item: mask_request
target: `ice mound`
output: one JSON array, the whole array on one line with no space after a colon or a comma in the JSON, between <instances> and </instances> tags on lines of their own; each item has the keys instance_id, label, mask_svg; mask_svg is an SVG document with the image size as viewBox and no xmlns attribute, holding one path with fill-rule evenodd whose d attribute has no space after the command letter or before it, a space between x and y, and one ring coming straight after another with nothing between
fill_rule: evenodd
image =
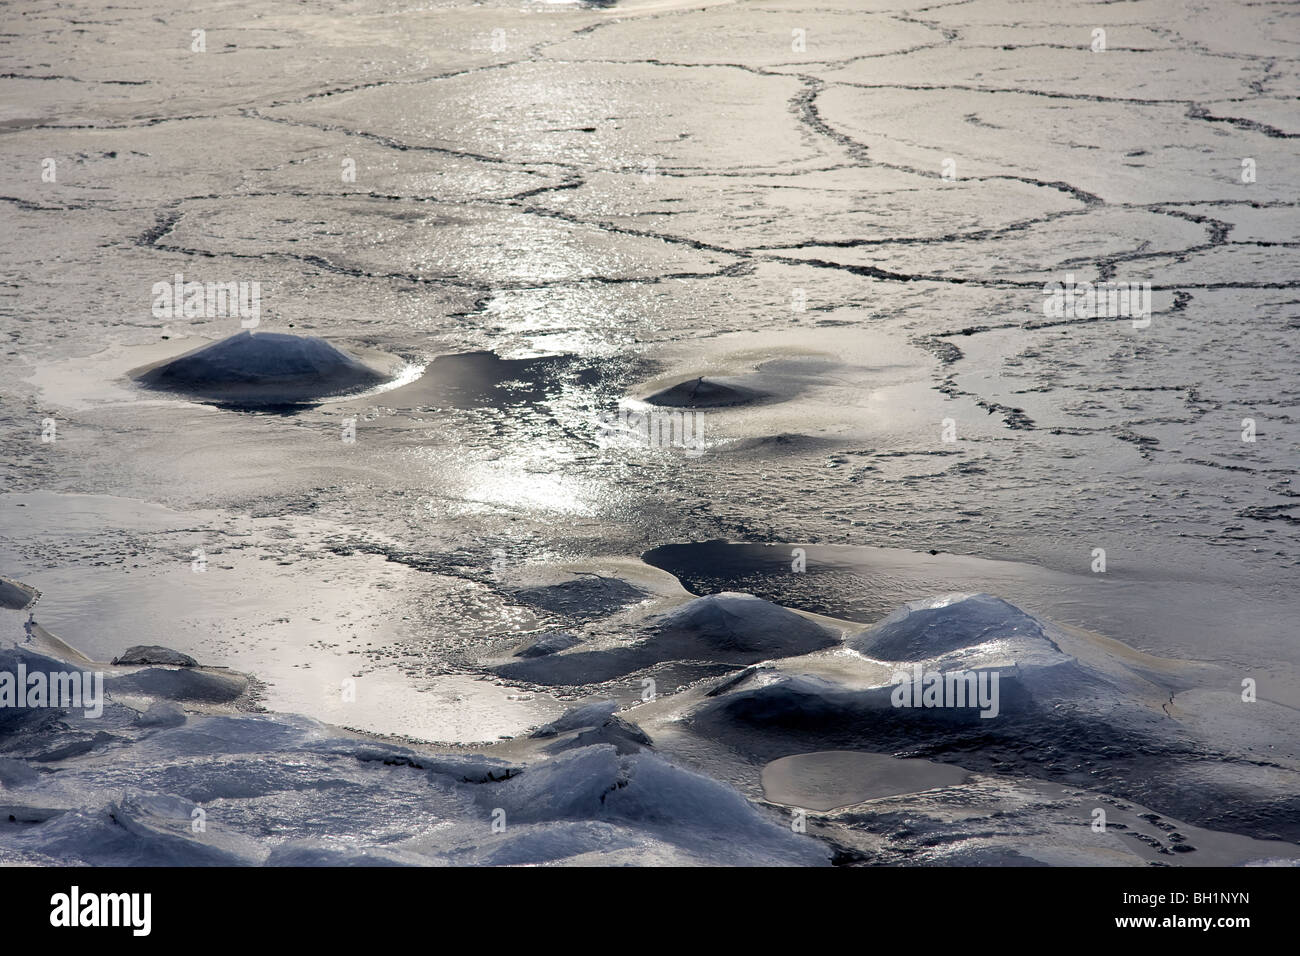
<instances>
[{"instance_id":1,"label":"ice mound","mask_svg":"<svg viewBox=\"0 0 1300 956\"><path fill-rule=\"evenodd\" d=\"M197 661L192 657L172 649L156 645L137 645L129 648L111 662L115 665L146 665L151 664L193 667L197 666Z\"/></svg>"},{"instance_id":2,"label":"ice mound","mask_svg":"<svg viewBox=\"0 0 1300 956\"><path fill-rule=\"evenodd\" d=\"M564 752L516 763L477 753L441 753L364 739L295 715L237 713L228 706L195 701L187 710L160 694L187 689L165 682L131 690L130 706L109 697L97 719L77 709L6 707L0 715L0 865L324 865L699 864L703 865L826 864L831 856L824 842L792 832L781 812L756 807L727 785L674 766L643 748L623 753L616 743L581 744L582 735L641 734L615 716L612 701L578 706L556 722L554 742L565 741ZM16 647L0 646L0 671L84 671L69 663ZM182 679L203 676L201 669L154 670Z\"/></svg>"},{"instance_id":3,"label":"ice mound","mask_svg":"<svg viewBox=\"0 0 1300 956\"><path fill-rule=\"evenodd\" d=\"M994 596L956 594L908 603L871 628L848 638L844 644L870 659L889 665L887 682L868 687L814 675L768 671L714 698L694 714L694 724L709 735L761 735L759 756L781 756L777 751L860 748L892 753L916 745L960 750L964 741L986 740L990 735L1039 738L1042 720L1067 721L1087 712L1100 719L1116 706L1132 705L1131 727L1160 721L1159 703L1169 697L1125 666L1084 666L1058 646L1055 627ZM1091 736L1096 728L1083 728Z\"/></svg>"},{"instance_id":4,"label":"ice mound","mask_svg":"<svg viewBox=\"0 0 1300 956\"><path fill-rule=\"evenodd\" d=\"M558 738L546 748L549 753L597 744L611 744L622 754L635 752L652 745L653 741L644 731L616 716L618 705L616 701L611 700L581 705L567 711L558 719L539 728L531 736L535 739Z\"/></svg>"},{"instance_id":5,"label":"ice mound","mask_svg":"<svg viewBox=\"0 0 1300 956\"><path fill-rule=\"evenodd\" d=\"M908 603L872 627L848 639L846 644L864 655L882 661L925 661L996 654L1009 661L1040 664L1058 663L1068 659L1051 635L1051 625L1037 619L1002 599L981 593L970 595L956 594Z\"/></svg>"},{"instance_id":6,"label":"ice mound","mask_svg":"<svg viewBox=\"0 0 1300 956\"><path fill-rule=\"evenodd\" d=\"M40 599L40 593L37 589L6 577L0 576L0 607L17 610L25 610L34 605Z\"/></svg>"},{"instance_id":7,"label":"ice mound","mask_svg":"<svg viewBox=\"0 0 1300 956\"><path fill-rule=\"evenodd\" d=\"M28 765L25 761L7 757L0 757L0 788L14 789L34 783L39 780L39 773Z\"/></svg>"},{"instance_id":8,"label":"ice mound","mask_svg":"<svg viewBox=\"0 0 1300 956\"><path fill-rule=\"evenodd\" d=\"M179 700L219 703L228 703L238 700L248 689L248 681L240 675L150 667L130 674L107 677L106 684L110 692L120 694L141 694Z\"/></svg>"},{"instance_id":9,"label":"ice mound","mask_svg":"<svg viewBox=\"0 0 1300 956\"><path fill-rule=\"evenodd\" d=\"M792 611L748 594L726 592L697 598L668 613L651 619L642 626L640 642L625 647L564 653L502 665L494 670L503 677L543 684L578 686L604 682L662 662L679 661L705 662L741 666L776 657L798 656L839 644L839 634Z\"/></svg>"},{"instance_id":10,"label":"ice mound","mask_svg":"<svg viewBox=\"0 0 1300 956\"><path fill-rule=\"evenodd\" d=\"M131 375L144 386L235 405L291 404L368 389L385 382L385 376L320 338L268 332L255 333L245 330L217 342L205 345L175 359L134 371Z\"/></svg>"},{"instance_id":11,"label":"ice mound","mask_svg":"<svg viewBox=\"0 0 1300 956\"><path fill-rule=\"evenodd\" d=\"M666 407L693 408L712 408L734 406L752 403L767 396L765 392L735 384L700 377L682 382L649 395L644 399L648 404Z\"/></svg>"},{"instance_id":12,"label":"ice mound","mask_svg":"<svg viewBox=\"0 0 1300 956\"><path fill-rule=\"evenodd\" d=\"M602 726L612 718L618 709L617 701L609 700L586 704L567 710L560 718L538 729L532 736L537 737L552 736L560 732Z\"/></svg>"},{"instance_id":13,"label":"ice mound","mask_svg":"<svg viewBox=\"0 0 1300 956\"><path fill-rule=\"evenodd\" d=\"M693 714L689 725L698 733L725 741L767 761L797 750L826 749L865 749L880 752L900 752L928 742L938 746L960 742L963 733L974 737L994 731L993 721L982 720L976 706L899 709L892 704L896 685L859 690L819 676L803 674L777 674L708 701ZM999 687L999 718L1004 726L1011 714L1024 710L1030 702L1019 682L1002 680Z\"/></svg>"},{"instance_id":14,"label":"ice mound","mask_svg":"<svg viewBox=\"0 0 1300 956\"><path fill-rule=\"evenodd\" d=\"M649 862L726 865L827 863L830 854L820 842L792 833L777 814L759 810L724 784L681 770L650 754L620 755L614 746L587 746L513 770L504 780L466 781L454 762L390 753L385 760L361 758L367 743L325 736L328 728L317 727L318 747L288 739L277 745L255 727L252 741L242 735L248 718L236 718L222 728L234 753L189 754L180 738L154 735L148 748L118 739L113 757L68 764L54 777L6 768L3 779L21 784L2 793L15 820L0 826L0 863L36 859L47 864L132 865L495 865L574 862L588 864ZM25 771L27 760L11 762Z\"/></svg>"},{"instance_id":15,"label":"ice mound","mask_svg":"<svg viewBox=\"0 0 1300 956\"><path fill-rule=\"evenodd\" d=\"M139 715L137 722L140 726L166 728L179 726L185 723L187 718L183 708L176 702L164 700L157 700L150 704L144 713Z\"/></svg>"},{"instance_id":16,"label":"ice mound","mask_svg":"<svg viewBox=\"0 0 1300 956\"><path fill-rule=\"evenodd\" d=\"M560 652L581 643L580 639L570 634L560 633L554 633L543 637L516 652L514 656L524 658L533 658L545 656Z\"/></svg>"},{"instance_id":17,"label":"ice mound","mask_svg":"<svg viewBox=\"0 0 1300 956\"><path fill-rule=\"evenodd\" d=\"M749 594L734 592L723 592L693 600L652 622L661 639L675 638L687 641L703 650L728 654L733 659L749 657L744 663L752 663L770 656L795 656L830 646L838 642L838 634L792 611Z\"/></svg>"},{"instance_id":18,"label":"ice mound","mask_svg":"<svg viewBox=\"0 0 1300 956\"><path fill-rule=\"evenodd\" d=\"M1113 642L1064 629L990 595L978 593L911 602L846 643L867 658L868 671L846 659L813 674L782 670L780 661L697 703L685 722L693 733L715 740L755 760L769 761L804 752L848 750L935 760L979 772L1008 774L1106 790L1188 821L1261 838L1300 837L1300 803L1293 795L1300 787L1300 755L1287 742L1288 708L1264 702L1242 703L1239 675L1147 657ZM1190 681L1222 682L1222 693L1188 690ZM1266 747L1269 770L1246 771ZM881 683L864 687L869 672Z\"/></svg>"},{"instance_id":19,"label":"ice mound","mask_svg":"<svg viewBox=\"0 0 1300 956\"><path fill-rule=\"evenodd\" d=\"M592 746L559 756L489 791L477 794L485 811L502 810L506 821L538 824L561 820L592 821L612 827L610 838L633 827L657 842L672 846L679 862L743 865L760 863L813 864L828 862L827 848L782 826L777 817L760 812L738 793L716 780L676 767L650 752L621 757L612 746Z\"/></svg>"}]
</instances>

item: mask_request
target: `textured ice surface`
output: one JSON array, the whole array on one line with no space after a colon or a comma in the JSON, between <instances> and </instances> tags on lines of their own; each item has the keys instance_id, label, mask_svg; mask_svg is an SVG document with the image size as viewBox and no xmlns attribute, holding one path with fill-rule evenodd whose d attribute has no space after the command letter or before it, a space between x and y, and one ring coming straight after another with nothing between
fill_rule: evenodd
<instances>
[{"instance_id":1,"label":"textured ice surface","mask_svg":"<svg viewBox=\"0 0 1300 956\"><path fill-rule=\"evenodd\" d=\"M109 700L97 720L76 709L4 708L0 717L0 858L11 863L130 865L439 865L573 863L808 864L913 858L913 862L1124 863L1196 853L1215 863L1289 859L1294 838L1292 797L1300 755L1286 751L1289 709L1200 690L1169 691L1198 672L1062 629L986 594L915 601L853 643L891 649L888 664L842 647L770 663L717 685L714 694L623 711L611 700L583 703L507 749L452 753L367 740L300 716L245 713L240 698L205 692L242 679L208 669L71 664L20 644L0 653L0 672L108 669ZM941 669L968 666L1002 672L1001 713L987 722L972 710L899 711L879 676L913 661ZM768 625L818 624L746 595L718 595L656 620L693 633L763 639ZM676 764L670 755L690 736L766 766L761 783L769 801L812 811L808 833L795 833L776 809L756 806L731 786ZM1089 839L1092 807L1113 811L1111 843ZM1247 753L1241 741L1272 741L1267 758ZM1064 826L1046 846L1033 835ZM53 643L37 628L31 648ZM982 821L1003 820L995 834Z\"/></svg>"},{"instance_id":2,"label":"textured ice surface","mask_svg":"<svg viewBox=\"0 0 1300 956\"><path fill-rule=\"evenodd\" d=\"M174 688L150 688L157 695L145 710L111 701L99 720L85 719L77 711L5 708L0 719L0 861L106 865L520 864L559 863L819 864L829 860L824 844L799 835L722 783L680 768L651 753L620 755L618 747L594 743L521 765L479 755L440 754L350 738L304 717L184 711L164 695ZM0 670L66 671L68 664L21 649L0 650ZM557 731L606 724L614 708L602 705L571 714Z\"/></svg>"},{"instance_id":3,"label":"textured ice surface","mask_svg":"<svg viewBox=\"0 0 1300 956\"><path fill-rule=\"evenodd\" d=\"M690 719L693 731L763 760L806 751L853 750L930 758L989 773L1007 773L1103 790L1197 824L1253 837L1298 841L1300 761L1291 708L1268 700L1248 700L1232 670L1182 665L1141 655L1114 643L1068 632L990 595L953 595L911 603L847 643L872 662L867 672L849 659L808 672L800 661L785 662L702 702ZM971 696L921 704L922 675L997 675L997 700L992 712ZM910 686L916 697L896 693Z\"/></svg>"},{"instance_id":4,"label":"textured ice surface","mask_svg":"<svg viewBox=\"0 0 1300 956\"><path fill-rule=\"evenodd\" d=\"M379 732L466 743L526 736L567 709L555 685L505 686L491 670L544 634L571 630L584 644L555 654L565 691L634 703L653 679L661 698L636 708L657 749L750 789L764 759L826 748L820 717L780 754L746 753L685 732L678 716L741 662L705 646L706 661L615 658L598 687L575 653L619 651L643 639L637 606L554 583L584 573L623 580L636 556L666 546L688 550L680 580L693 595L740 590L798 611L835 615L855 635L907 601L977 591L1155 655L1214 664L1177 677L1143 658L1150 685L1078 647L1020 687L1043 694L1050 674L1098 679L1052 690L1063 728L989 746L1007 773L1097 773L1106 788L1164 766L1159 813L1176 789L1213 825L1270 829L1260 804L1295 819L1290 771L1300 666L1294 631L1300 532L1293 477L1300 430L1296 336L1296 11L1292 5L972 1L920 6L850 0L522 5L513 0L278 5L239 0L205 13L209 52L198 55L166 6L70 2L14 17L0 43L0 151L8 167L0 235L0 570L42 590L42 626L103 661L136 644L159 644L257 676L273 708ZM238 331L230 318L155 319L148 290L181 271L194 281L258 280L265 296L262 330L380 349L431 371L407 387L254 415L129 386L127 370ZM1088 841L1086 800L1024 779L988 779L952 793L900 796L837 815L836 833L875 861L1163 861L1210 856L1216 837L1195 833L1196 850L1135 855ZM699 377L753 387L782 399L705 409L702 456L643 444L601 448L596 423L630 400ZM1042 286L1065 276L1152 282L1153 322L1043 316ZM889 665L830 649L790 664L811 710L885 682ZM600 823L561 821L514 858L531 859L567 840L613 862L657 858ZM621 727L603 723L531 742L541 749L599 737L637 756ZM276 848L278 862L351 861L350 849L310 842ZM767 656L710 701L758 691L784 657ZM1167 848L1172 841L1132 802L1122 824ZM688 595L638 579L656 613ZM1258 682L1259 707L1237 707L1245 678ZM1008 715L1046 713L1009 691ZM328 800L301 808L342 829ZM991 663L1013 640L968 649ZM1189 748L1171 756L1165 730L1188 734ZM391 846L357 859L410 860ZM750 542L762 560L731 560Z\"/></svg>"},{"instance_id":5,"label":"textured ice surface","mask_svg":"<svg viewBox=\"0 0 1300 956\"><path fill-rule=\"evenodd\" d=\"M557 633L544 636L516 652L515 657L531 658L546 656L567 649L580 643L580 639L569 634Z\"/></svg>"}]
</instances>

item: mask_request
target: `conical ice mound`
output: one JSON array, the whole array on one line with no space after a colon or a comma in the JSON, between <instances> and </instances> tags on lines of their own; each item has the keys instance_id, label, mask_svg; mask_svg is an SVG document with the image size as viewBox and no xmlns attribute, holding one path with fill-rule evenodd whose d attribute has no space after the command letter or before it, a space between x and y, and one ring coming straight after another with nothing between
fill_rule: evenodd
<instances>
[{"instance_id":1,"label":"conical ice mound","mask_svg":"<svg viewBox=\"0 0 1300 956\"><path fill-rule=\"evenodd\" d=\"M136 371L132 376L144 386L232 404L270 404L302 402L371 388L385 381L385 376L320 338L276 333L242 331L221 341L204 346L172 360Z\"/></svg>"}]
</instances>

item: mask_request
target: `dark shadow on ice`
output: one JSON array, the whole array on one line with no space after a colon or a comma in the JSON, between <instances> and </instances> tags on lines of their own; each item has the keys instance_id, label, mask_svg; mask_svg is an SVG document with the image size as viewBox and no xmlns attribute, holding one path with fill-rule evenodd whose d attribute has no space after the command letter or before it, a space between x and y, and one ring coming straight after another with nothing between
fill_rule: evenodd
<instances>
[{"instance_id":1,"label":"dark shadow on ice","mask_svg":"<svg viewBox=\"0 0 1300 956\"><path fill-rule=\"evenodd\" d=\"M248 690L248 681L238 676L185 669L175 670L167 668L151 667L124 676L107 678L106 685L111 694L137 694L208 703L234 703Z\"/></svg>"},{"instance_id":2,"label":"dark shadow on ice","mask_svg":"<svg viewBox=\"0 0 1300 956\"><path fill-rule=\"evenodd\" d=\"M644 600L649 596L647 591L619 579L592 574L557 584L514 590L512 596L520 602L577 620L603 617Z\"/></svg>"},{"instance_id":3,"label":"dark shadow on ice","mask_svg":"<svg viewBox=\"0 0 1300 956\"><path fill-rule=\"evenodd\" d=\"M442 406L459 408L506 407L540 403L557 394L569 379L576 379L575 384L589 386L599 380L598 372L590 367L573 371L574 359L570 356L545 356L521 359L503 359L491 352L482 351L438 356L431 362L418 380L386 394L385 402L396 407Z\"/></svg>"},{"instance_id":4,"label":"dark shadow on ice","mask_svg":"<svg viewBox=\"0 0 1300 956\"><path fill-rule=\"evenodd\" d=\"M551 655L568 649L582 642L574 635L562 633L555 633L543 636L529 645L515 652L514 656L522 658L535 658Z\"/></svg>"}]
</instances>

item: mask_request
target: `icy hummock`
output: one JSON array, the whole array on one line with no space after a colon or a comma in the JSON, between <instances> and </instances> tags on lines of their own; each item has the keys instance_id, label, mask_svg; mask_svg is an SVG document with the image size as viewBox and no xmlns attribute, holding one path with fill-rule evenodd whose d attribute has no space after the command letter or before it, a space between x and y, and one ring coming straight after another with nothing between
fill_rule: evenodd
<instances>
[{"instance_id":1,"label":"icy hummock","mask_svg":"<svg viewBox=\"0 0 1300 956\"><path fill-rule=\"evenodd\" d=\"M197 661L191 656L175 650L157 645L137 645L129 648L111 662L116 665L132 665L155 664L190 667L197 666Z\"/></svg>"},{"instance_id":2,"label":"icy hummock","mask_svg":"<svg viewBox=\"0 0 1300 956\"><path fill-rule=\"evenodd\" d=\"M581 685L606 681L659 663L684 660L732 665L752 664L772 657L796 656L839 645L839 633L800 614L750 594L725 592L696 598L664 614L649 619L641 626L636 643L608 648L555 653L511 662L494 670L505 678L554 685Z\"/></svg>"},{"instance_id":3,"label":"icy hummock","mask_svg":"<svg viewBox=\"0 0 1300 956\"><path fill-rule=\"evenodd\" d=\"M104 672L107 698L98 718L79 708L0 707L0 864L91 865L444 865L616 864L813 865L856 859L884 862L1029 863L1241 862L1296 857L1294 802L1299 765L1289 708L1218 691L1218 670L1148 657L1115 642L1057 625L989 595L951 595L909 603L873 627L842 640L830 627L748 595L724 594L698 599L646 622L644 646L658 640L687 641L673 648L754 655L762 662L676 695L624 709L614 700L586 699L532 734L478 750L445 751L364 737L297 715L250 712L249 679L221 668L89 663L40 626L7 629L26 636L0 645L0 671ZM914 667L1000 672L1000 710L987 720L975 708L897 708L890 698ZM1098 805L1123 825L1103 841L1088 826ZM806 831L791 830L792 809L808 810ZM587 655L565 650L537 662Z\"/></svg>"},{"instance_id":4,"label":"icy hummock","mask_svg":"<svg viewBox=\"0 0 1300 956\"><path fill-rule=\"evenodd\" d=\"M387 377L319 337L243 330L220 341L203 346L181 356L131 373L141 385L232 404L262 405L301 402L368 389L384 382Z\"/></svg>"},{"instance_id":5,"label":"icy hummock","mask_svg":"<svg viewBox=\"0 0 1300 956\"><path fill-rule=\"evenodd\" d=\"M527 658L533 658L551 655L578 645L582 641L572 634L560 633L555 633L543 636L515 653L514 657Z\"/></svg>"},{"instance_id":6,"label":"icy hummock","mask_svg":"<svg viewBox=\"0 0 1300 956\"><path fill-rule=\"evenodd\" d=\"M660 640L687 640L700 652L730 655L736 659L757 660L769 656L788 656L805 653L837 643L839 636L827 628L788 609L750 594L735 592L722 592L693 600L655 620L653 626Z\"/></svg>"},{"instance_id":7,"label":"icy hummock","mask_svg":"<svg viewBox=\"0 0 1300 956\"><path fill-rule=\"evenodd\" d=\"M647 404L665 407L694 408L715 408L746 405L767 397L765 392L731 382L700 377L681 382L653 393L644 399Z\"/></svg>"},{"instance_id":8,"label":"icy hummock","mask_svg":"<svg viewBox=\"0 0 1300 956\"><path fill-rule=\"evenodd\" d=\"M953 594L934 599L909 602L872 627L849 639L846 644L866 656L884 661L970 660L973 655L981 655L986 666L992 662L990 654L1022 664L1030 661L1041 664L1058 663L1067 659L1052 636L1054 629L1049 623L1038 619L1002 599L986 594Z\"/></svg>"},{"instance_id":9,"label":"icy hummock","mask_svg":"<svg viewBox=\"0 0 1300 956\"><path fill-rule=\"evenodd\" d=\"M558 719L539 728L531 735L533 739L551 740L545 748L546 753L555 753L599 743L613 745L620 754L636 753L653 746L653 740L638 727L617 716L618 706L616 701L610 700L586 704L570 709Z\"/></svg>"},{"instance_id":10,"label":"icy hummock","mask_svg":"<svg viewBox=\"0 0 1300 956\"><path fill-rule=\"evenodd\" d=\"M31 608L40 599L40 591L30 586L0 575L0 607L18 610L25 610Z\"/></svg>"},{"instance_id":11,"label":"icy hummock","mask_svg":"<svg viewBox=\"0 0 1300 956\"><path fill-rule=\"evenodd\" d=\"M702 696L685 721L691 732L756 762L827 751L858 751L951 763L969 770L1099 789L1196 824L1260 839L1300 839L1300 763L1291 708L1261 699L1246 702L1241 694L1241 675L1230 668L1152 658L1113 641L1054 624L988 594L955 594L910 602L867 630L848 638L840 655L779 660L745 673ZM924 703L919 691L936 674L936 687L963 675L996 690L996 705L985 709L968 698Z\"/></svg>"},{"instance_id":12,"label":"icy hummock","mask_svg":"<svg viewBox=\"0 0 1300 956\"><path fill-rule=\"evenodd\" d=\"M129 670L108 665L78 665L13 644L0 648L0 671L106 672L110 692L97 720L76 709L0 708L0 864L83 865L404 865L615 864L820 865L831 858L825 843L792 831L778 810L758 808L728 785L679 767L649 750L649 737L615 717L613 702L578 707L555 722L526 761L510 761L475 753L439 753L356 736L300 716L243 712L226 700L196 699L191 684L198 677L235 679L233 675L203 668ZM139 681L147 673L172 675L168 680Z\"/></svg>"}]
</instances>

